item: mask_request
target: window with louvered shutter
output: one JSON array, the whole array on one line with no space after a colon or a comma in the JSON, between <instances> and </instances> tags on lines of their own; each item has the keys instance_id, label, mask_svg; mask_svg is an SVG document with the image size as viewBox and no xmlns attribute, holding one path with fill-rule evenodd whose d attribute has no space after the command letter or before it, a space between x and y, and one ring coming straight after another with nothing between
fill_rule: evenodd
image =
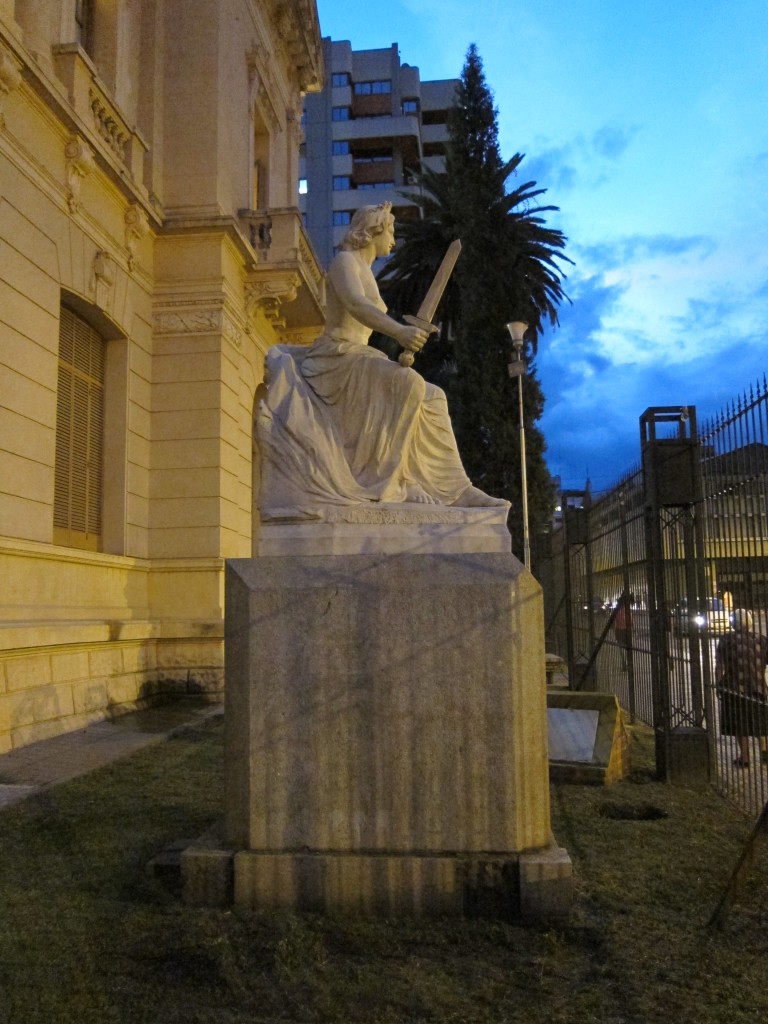
<instances>
[{"instance_id":1,"label":"window with louvered shutter","mask_svg":"<svg viewBox=\"0 0 768 1024\"><path fill-rule=\"evenodd\" d=\"M66 307L62 307L61 316L57 406L54 516L54 543L97 550L100 546L102 505L102 466L105 342L89 324Z\"/></svg>"}]
</instances>

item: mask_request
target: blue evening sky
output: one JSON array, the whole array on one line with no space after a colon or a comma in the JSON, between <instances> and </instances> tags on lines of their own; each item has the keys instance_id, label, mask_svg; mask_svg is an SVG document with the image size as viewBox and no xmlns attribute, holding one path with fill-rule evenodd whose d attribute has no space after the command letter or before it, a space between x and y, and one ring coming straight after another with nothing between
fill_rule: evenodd
<instances>
[{"instance_id":1,"label":"blue evening sky","mask_svg":"<svg viewBox=\"0 0 768 1024\"><path fill-rule=\"evenodd\" d=\"M566 233L572 266L565 286L573 305L561 307L561 325L542 339L536 364L547 400L541 425L548 445L548 464L566 488L582 488L588 475L596 492L606 488L639 459L639 416L650 406L696 405L700 423L762 379L768 364L768 0L468 0L391 0L377 5L358 0L317 0L322 35L349 40L355 50L399 45L402 61L419 67L422 79L458 78L469 44L476 43L497 108L502 157L526 153L519 176L548 189L543 201L561 207L548 221Z\"/></svg>"}]
</instances>

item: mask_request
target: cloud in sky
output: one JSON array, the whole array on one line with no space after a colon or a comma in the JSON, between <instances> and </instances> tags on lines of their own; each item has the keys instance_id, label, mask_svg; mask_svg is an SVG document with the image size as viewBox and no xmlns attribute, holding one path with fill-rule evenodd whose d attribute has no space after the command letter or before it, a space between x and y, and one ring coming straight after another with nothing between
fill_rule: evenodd
<instances>
[{"instance_id":1,"label":"cloud in sky","mask_svg":"<svg viewBox=\"0 0 768 1024\"><path fill-rule=\"evenodd\" d=\"M606 125L593 134L592 141L592 147L596 153L608 159L615 160L623 154L629 145L633 136L638 129L626 129L618 124Z\"/></svg>"},{"instance_id":2,"label":"cloud in sky","mask_svg":"<svg viewBox=\"0 0 768 1024\"><path fill-rule=\"evenodd\" d=\"M590 136L579 133L560 145L548 147L543 139L541 147L533 146L532 155L527 155L519 173L534 179L561 198L579 187L597 188L607 177L607 165L621 158L641 128L637 126L627 128L614 123L603 125Z\"/></svg>"},{"instance_id":3,"label":"cloud in sky","mask_svg":"<svg viewBox=\"0 0 768 1024\"><path fill-rule=\"evenodd\" d=\"M681 315L663 324L663 333L627 325L614 333L609 325L623 316L627 283L609 282L611 274L600 271L574 281L574 305L561 309L561 326L542 339L536 364L547 401L541 426L548 441L550 467L566 488L581 488L588 474L596 491L606 489L639 459L639 415L650 406L696 405L700 420L713 415L762 376L766 365L764 323L768 313L768 288L766 284L745 295L725 294L707 299L688 299ZM738 323L746 307L754 324ZM736 321L739 331L728 329Z\"/></svg>"}]
</instances>

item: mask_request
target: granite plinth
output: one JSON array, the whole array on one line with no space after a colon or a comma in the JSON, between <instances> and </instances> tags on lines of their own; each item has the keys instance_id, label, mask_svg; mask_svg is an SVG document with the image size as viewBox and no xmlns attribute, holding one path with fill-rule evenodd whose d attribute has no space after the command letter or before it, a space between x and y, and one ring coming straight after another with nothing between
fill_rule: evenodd
<instances>
[{"instance_id":1,"label":"granite plinth","mask_svg":"<svg viewBox=\"0 0 768 1024\"><path fill-rule=\"evenodd\" d=\"M496 861L516 868L521 854L551 847L542 603L539 585L510 553L264 556L228 562L226 605L226 845L233 848L235 902L245 906L296 906L371 909L375 912L461 911L466 901L466 865Z\"/></svg>"}]
</instances>

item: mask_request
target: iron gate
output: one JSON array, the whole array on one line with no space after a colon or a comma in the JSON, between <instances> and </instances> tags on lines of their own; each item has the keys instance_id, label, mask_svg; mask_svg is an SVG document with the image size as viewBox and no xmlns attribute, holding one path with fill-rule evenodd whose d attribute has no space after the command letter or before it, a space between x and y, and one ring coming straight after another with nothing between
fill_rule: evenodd
<instances>
[{"instance_id":1,"label":"iron gate","mask_svg":"<svg viewBox=\"0 0 768 1024\"><path fill-rule=\"evenodd\" d=\"M548 556L540 561L538 571L544 590L548 648L567 661L570 687L614 693L629 716L655 728L658 775L671 780L698 781L708 777L750 810L759 810L768 798L768 768L762 756L760 736L748 736L749 766L733 763L740 758L738 735L723 732L717 670L722 637L731 632L734 610L749 612L755 632L768 637L768 390L765 381L699 428L694 406L648 408L640 420L642 462L596 501L588 490L562 492L561 521L553 532ZM628 610L619 614L623 596Z\"/></svg>"}]
</instances>

